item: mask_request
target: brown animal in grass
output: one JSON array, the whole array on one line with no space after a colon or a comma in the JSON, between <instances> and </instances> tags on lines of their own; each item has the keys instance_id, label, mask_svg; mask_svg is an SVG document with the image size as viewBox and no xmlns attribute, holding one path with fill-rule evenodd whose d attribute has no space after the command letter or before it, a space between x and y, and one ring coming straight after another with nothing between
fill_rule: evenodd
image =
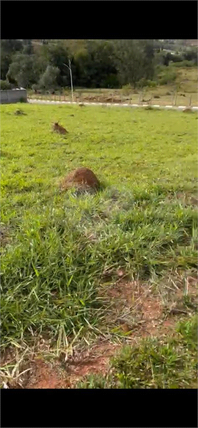
<instances>
[{"instance_id":1,"label":"brown animal in grass","mask_svg":"<svg viewBox=\"0 0 198 428\"><path fill-rule=\"evenodd\" d=\"M60 186L61 190L68 190L68 189L73 187L77 189L80 193L86 191L90 192L94 192L99 189L100 185L99 181L93 172L89 169L85 167L81 167L71 172L65 177Z\"/></svg>"},{"instance_id":2,"label":"brown animal in grass","mask_svg":"<svg viewBox=\"0 0 198 428\"><path fill-rule=\"evenodd\" d=\"M58 122L55 122L53 125L53 131L57 132L61 134L65 134L69 132L65 129L65 128L58 124Z\"/></svg>"},{"instance_id":3,"label":"brown animal in grass","mask_svg":"<svg viewBox=\"0 0 198 428\"><path fill-rule=\"evenodd\" d=\"M17 115L25 115L27 114L20 109L17 109L14 114Z\"/></svg>"},{"instance_id":4,"label":"brown animal in grass","mask_svg":"<svg viewBox=\"0 0 198 428\"><path fill-rule=\"evenodd\" d=\"M84 107L85 105L83 103L79 103L80 108L81 107Z\"/></svg>"}]
</instances>

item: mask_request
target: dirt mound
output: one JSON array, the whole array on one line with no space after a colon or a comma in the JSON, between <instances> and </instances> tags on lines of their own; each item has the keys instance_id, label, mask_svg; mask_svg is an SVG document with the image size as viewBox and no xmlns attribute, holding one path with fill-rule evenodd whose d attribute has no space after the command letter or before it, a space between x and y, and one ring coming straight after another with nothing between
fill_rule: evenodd
<instances>
[{"instance_id":1,"label":"dirt mound","mask_svg":"<svg viewBox=\"0 0 198 428\"><path fill-rule=\"evenodd\" d=\"M69 132L65 129L65 128L58 124L58 122L57 122L53 124L53 131L56 132L60 133L61 134L65 134Z\"/></svg>"},{"instance_id":2,"label":"dirt mound","mask_svg":"<svg viewBox=\"0 0 198 428\"><path fill-rule=\"evenodd\" d=\"M61 186L60 185L61 190L67 190L70 188L75 187L77 190L82 191L94 191L98 190L100 185L99 181L95 175L90 169L83 167L75 170L68 174L68 176L62 181Z\"/></svg>"}]
</instances>

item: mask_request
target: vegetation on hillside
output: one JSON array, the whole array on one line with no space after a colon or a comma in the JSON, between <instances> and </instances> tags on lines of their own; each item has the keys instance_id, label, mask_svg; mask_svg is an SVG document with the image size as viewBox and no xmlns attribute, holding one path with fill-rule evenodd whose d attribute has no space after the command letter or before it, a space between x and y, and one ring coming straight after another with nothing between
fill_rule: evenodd
<instances>
[{"instance_id":1,"label":"vegetation on hillside","mask_svg":"<svg viewBox=\"0 0 198 428\"><path fill-rule=\"evenodd\" d=\"M151 82L155 82L161 84L173 82L176 78L176 73L175 69L166 70L169 65L173 64L177 67L184 66L188 67L196 66L197 62L197 46L190 47L178 44L174 45L169 42L156 40L68 40L48 40L43 41L23 40L1 40L1 80L6 80L14 86L30 88L36 90L48 90L52 91L70 86L70 77L68 67L67 69L69 59L71 60L73 79L75 87L96 88L118 88L124 85L130 84L134 86L147 86ZM164 48L172 46L172 51Z\"/></svg>"}]
</instances>

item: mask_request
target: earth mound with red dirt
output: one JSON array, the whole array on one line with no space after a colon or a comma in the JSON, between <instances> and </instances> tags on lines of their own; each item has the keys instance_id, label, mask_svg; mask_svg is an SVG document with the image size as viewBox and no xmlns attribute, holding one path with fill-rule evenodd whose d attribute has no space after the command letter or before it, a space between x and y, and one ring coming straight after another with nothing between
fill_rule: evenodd
<instances>
[{"instance_id":1,"label":"earth mound with red dirt","mask_svg":"<svg viewBox=\"0 0 198 428\"><path fill-rule=\"evenodd\" d=\"M75 170L69 173L62 181L60 186L61 190L68 190L68 189L73 187L77 189L77 190L88 191L96 191L100 188L100 183L96 176L90 169L83 167Z\"/></svg>"}]
</instances>

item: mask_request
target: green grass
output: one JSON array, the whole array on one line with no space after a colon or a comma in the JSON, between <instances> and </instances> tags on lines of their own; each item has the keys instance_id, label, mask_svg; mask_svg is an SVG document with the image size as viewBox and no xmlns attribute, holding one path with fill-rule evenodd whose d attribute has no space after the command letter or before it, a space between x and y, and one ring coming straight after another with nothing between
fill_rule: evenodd
<instances>
[{"instance_id":1,"label":"green grass","mask_svg":"<svg viewBox=\"0 0 198 428\"><path fill-rule=\"evenodd\" d=\"M163 275L170 270L184 270L197 267L197 215L195 207L176 197L177 192L194 196L197 191L197 119L197 114L186 115L177 111L157 111L153 110L94 107L24 105L20 107L27 115L15 116L16 105L1 105L1 227L7 231L8 242L1 249L1 314L2 348L18 344L22 340L29 344L34 336L45 334L61 347L72 340L85 337L89 333L97 334L97 328L108 331L104 318L106 307L99 294L103 270L111 267L114 271L121 266L132 277L149 280L153 275ZM105 186L98 194L76 197L73 192L60 193L58 183L68 172L79 166L86 166L92 169ZM51 124L57 120L70 131L67 138L51 133Z\"/></svg>"},{"instance_id":2,"label":"green grass","mask_svg":"<svg viewBox=\"0 0 198 428\"><path fill-rule=\"evenodd\" d=\"M178 328L179 333L173 338L152 339L142 340L139 345L133 346L125 346L119 354L111 360L110 370L110 374L105 376L97 375L88 375L84 380L77 383L76 388L97 389L111 389L152 388L168 389L169 388L197 388L197 368L198 364L197 353L197 338L198 318L195 316L188 321L181 323Z\"/></svg>"}]
</instances>

